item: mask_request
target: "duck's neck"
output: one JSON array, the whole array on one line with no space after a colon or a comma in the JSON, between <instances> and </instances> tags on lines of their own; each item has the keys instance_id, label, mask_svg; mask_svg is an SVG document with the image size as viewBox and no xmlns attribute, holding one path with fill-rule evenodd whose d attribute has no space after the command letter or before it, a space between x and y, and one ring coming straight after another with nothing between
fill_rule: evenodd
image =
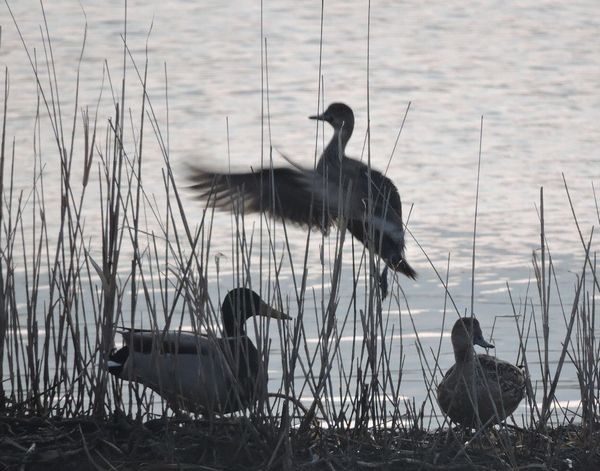
<instances>
[{"instance_id":1,"label":"duck's neck","mask_svg":"<svg viewBox=\"0 0 600 471\"><path fill-rule=\"evenodd\" d=\"M245 326L245 321L230 312L223 312L223 326L226 337L240 337L246 335Z\"/></svg>"},{"instance_id":2,"label":"duck's neck","mask_svg":"<svg viewBox=\"0 0 600 471\"><path fill-rule=\"evenodd\" d=\"M472 371L474 364L474 358L475 354L473 348L466 348L468 349L454 350L455 359L457 368L463 371Z\"/></svg>"},{"instance_id":3,"label":"duck's neck","mask_svg":"<svg viewBox=\"0 0 600 471\"><path fill-rule=\"evenodd\" d=\"M327 161L327 163L336 163L342 160L345 156L345 149L353 130L351 126L345 125L334 130L334 134L323 153L323 160Z\"/></svg>"}]
</instances>

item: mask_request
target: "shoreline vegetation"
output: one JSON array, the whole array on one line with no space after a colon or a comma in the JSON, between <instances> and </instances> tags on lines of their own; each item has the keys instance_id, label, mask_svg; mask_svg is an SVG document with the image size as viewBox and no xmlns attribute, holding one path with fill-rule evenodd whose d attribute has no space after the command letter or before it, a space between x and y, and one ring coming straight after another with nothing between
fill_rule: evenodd
<instances>
[{"instance_id":1,"label":"shoreline vegetation","mask_svg":"<svg viewBox=\"0 0 600 471\"><path fill-rule=\"evenodd\" d=\"M426 414L425 410L439 411L435 391L443 375L439 365L442 331L461 315L447 287L451 262L444 273L432 265L440 281L439 302L444 306L437 352L422 344L401 288L395 282L388 301L383 304L376 274L381 271L377 258L353 245L351 278L342 280L354 286L349 310L338 309L343 247L353 243L342 225L329 236L336 247L329 258L323 254L321 299L307 288L309 243L319 235L307 233L302 265L291 252L285 224L263 216L257 227L247 227L243 211L232 216L232 257L225 260L211 250L214 210L208 203L195 224L187 217L180 191L184 182L173 172L168 143L168 123L161 123L147 88L148 60L140 65L130 52L124 33L122 77L110 73L106 65L104 86L113 97L113 116L105 123L99 122L99 103L91 108L78 102L79 72L75 86L73 113L61 105L48 24L41 29L44 51L34 51L21 39L37 83L37 104L32 140L35 164L29 188L16 188L13 174L20 172L18 152L5 127L10 118L10 70L5 70L1 97L0 206L0 464L3 469L260 469L600 469L600 346L596 337L596 301L600 289L593 238L578 222L566 181L565 190L581 238L580 268L575 277L573 293L560 293L545 232L543 189L539 201L540 243L533 255L535 279L526 302L511 302L518 339L517 362L527 373L525 412L519 411L504 424L473 431L453 427L442 414ZM219 299L209 296L207 280L223 271L239 286L251 286L293 318L288 326L256 320L246 326L259 340L256 346L263 360L282 369L279 387L247 410L222 417L176 415L151 390L111 378L106 367L107 356L118 339L117 328L143 325L159 332L188 326L213 338L221 337ZM395 337L404 330L415 334L419 365L427 391L424 397L408 400L401 396L405 345ZM580 400L575 409L563 405L556 393L566 363L575 367ZM163 161L161 183L144 180L148 139L161 150ZM132 64L141 97L137 118L125 101L126 72ZM302 325L308 305L318 312L318 343L311 345ZM284 263L291 266L292 281L286 294L279 289L279 275ZM61 182L59 199L49 195L44 182L48 173ZM351 358L340 354L340 340L350 332L353 337ZM398 325L389 305L407 312L412 324ZM89 212L99 214L100 227L89 227ZM557 362L550 360L550 350L558 344L561 353ZM165 70L164 105L168 113L168 82ZM566 333L559 340L552 333L557 324ZM49 135L55 146L51 149L40 145ZM85 33L78 66L85 54ZM18 21L13 17L15 27L21 37Z\"/></svg>"}]
</instances>

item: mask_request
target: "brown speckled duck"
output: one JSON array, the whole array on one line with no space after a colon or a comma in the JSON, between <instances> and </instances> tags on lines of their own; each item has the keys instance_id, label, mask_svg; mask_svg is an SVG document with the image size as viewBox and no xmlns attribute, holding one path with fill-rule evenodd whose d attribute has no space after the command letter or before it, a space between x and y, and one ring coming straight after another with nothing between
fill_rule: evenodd
<instances>
[{"instance_id":1,"label":"brown speckled duck","mask_svg":"<svg viewBox=\"0 0 600 471\"><path fill-rule=\"evenodd\" d=\"M525 375L521 369L507 362L485 354L474 354L474 344L490 349L495 347L484 339L478 320L469 316L458 319L453 328L451 337L456 363L446 373L437 390L438 401L441 408L451 420L464 426L477 428L478 426L497 423L503 420L515 410L523 398L525 390Z\"/></svg>"}]
</instances>

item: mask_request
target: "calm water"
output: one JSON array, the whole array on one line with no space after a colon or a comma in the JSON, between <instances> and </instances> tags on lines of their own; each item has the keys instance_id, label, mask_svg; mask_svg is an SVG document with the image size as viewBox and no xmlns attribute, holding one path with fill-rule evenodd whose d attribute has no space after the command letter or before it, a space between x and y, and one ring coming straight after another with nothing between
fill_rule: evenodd
<instances>
[{"instance_id":1,"label":"calm water","mask_svg":"<svg viewBox=\"0 0 600 471\"><path fill-rule=\"evenodd\" d=\"M522 302L532 277L531 252L539 246L539 187L544 186L546 232L565 306L572 302L575 275L583 266L583 254L562 181L564 172L585 238L598 219L591 186L600 187L600 52L597 37L600 26L599 6L595 1L565 2L540 1L500 2L418 2L374 1L371 7L369 84L372 165L385 170L408 103L411 110L387 172L400 190L406 213L411 206L410 229L442 274L451 255L450 290L461 312L470 306L472 235L481 115L484 119L476 265L475 310L488 334L493 324L497 356L515 362L517 347L512 312L506 288L508 280L514 298ZM166 132L165 65L168 74L169 152L183 187L186 162L217 169L257 167L269 154L269 145L309 167L331 132L317 138L315 124L305 118L317 110L321 2L264 1L261 39L261 10L259 1L134 1L128 1L128 45L141 68L147 43L149 63L149 92L159 120ZM347 153L358 158L362 154L367 124L367 2L327 1L324 8L322 66L325 102L344 101L354 108L357 125ZM120 1L82 2L88 22L87 42L82 64L79 106L94 108L103 89L98 116L102 124L113 114L107 77L102 89L103 68L106 62L116 91L122 74L123 8ZM0 7L1 40L0 63L10 74L8 136L14 136L19 166L15 179L18 189L31 187L36 92L32 71L5 4ZM52 1L45 5L64 113L72 118L76 68L82 44L85 19L78 1ZM438 346L444 291L416 242L409 238L407 257L420 274L417 282L399 279L424 346ZM425 388L415 347L414 333L404 301L392 304L390 318L403 333L406 362L401 393L420 398ZM10 2L28 47L44 57L39 26L44 21L37 1ZM57 158L46 119L43 142L48 205L57 204ZM162 156L148 127L145 152L145 183L160 185ZM231 220L227 214L216 215L212 251L231 255ZM322 287L319 254L320 237L315 234L308 255L309 286L320 296ZM139 121L141 89L128 59L128 101L134 122ZM573 368L569 368L558 391L561 402L579 398ZM553 357L559 352L563 325L561 310L553 296ZM288 227L294 259L302 261L307 232ZM347 256L342 281L341 306L346 310L351 290L351 263ZM307 335L316 343L318 314L312 308L305 316ZM291 272L287 263L282 270L282 294L294 298ZM211 292L232 287L232 276L210 279ZM441 365L444 370L453 360L448 337L444 337ZM190 215L199 214L203 206L186 193L184 201ZM87 228L99 225L93 199L86 213ZM261 77L261 47L266 50L265 73ZM278 367L272 363L272 383L276 388ZM274 151L275 164L286 164ZM92 254L99 241L91 237ZM450 311L448 325L457 316Z\"/></svg>"}]
</instances>

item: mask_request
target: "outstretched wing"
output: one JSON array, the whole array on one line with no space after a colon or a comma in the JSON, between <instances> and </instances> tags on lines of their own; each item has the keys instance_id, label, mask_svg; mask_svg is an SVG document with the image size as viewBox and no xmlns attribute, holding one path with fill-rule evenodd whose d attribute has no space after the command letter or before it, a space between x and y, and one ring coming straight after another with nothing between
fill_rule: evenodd
<instances>
[{"instance_id":1,"label":"outstretched wing","mask_svg":"<svg viewBox=\"0 0 600 471\"><path fill-rule=\"evenodd\" d=\"M322 178L314 172L288 168L277 168L263 169L246 173L223 173L211 172L196 168L191 168L189 178L192 183L190 187L198 193L198 198L208 200L217 207L231 211L241 209L252 212L267 212L296 224L317 228L325 232L333 222L322 199L317 192L313 191L315 180Z\"/></svg>"}]
</instances>

